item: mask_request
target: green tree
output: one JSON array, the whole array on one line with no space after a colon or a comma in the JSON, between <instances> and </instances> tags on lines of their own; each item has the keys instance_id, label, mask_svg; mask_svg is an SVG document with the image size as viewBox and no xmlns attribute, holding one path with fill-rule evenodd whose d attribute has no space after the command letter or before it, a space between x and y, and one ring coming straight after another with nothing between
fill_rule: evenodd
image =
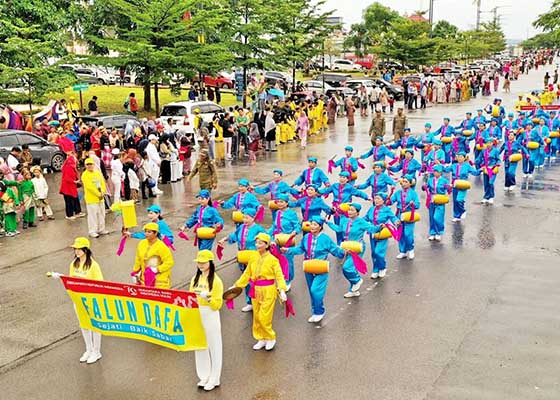
<instances>
[{"instance_id":1,"label":"green tree","mask_svg":"<svg viewBox=\"0 0 560 400\"><path fill-rule=\"evenodd\" d=\"M59 1L62 10L58 11L58 4L53 1L22 0L15 2L11 1L0 4L0 84L23 89L23 93L16 95L4 90L0 90L0 97L2 101L24 101L29 104L31 113L33 103L43 100L47 93L61 91L75 80L73 76L51 65L53 60L66 55L65 43L69 38L68 33L71 25L71 21L64 7L71 7L71 1Z\"/></svg>"},{"instance_id":2,"label":"green tree","mask_svg":"<svg viewBox=\"0 0 560 400\"><path fill-rule=\"evenodd\" d=\"M214 73L219 69L227 65L232 59L226 46L215 32L228 21L228 14L223 12L224 2L217 0L202 2L195 0L96 0L91 6L86 5L84 11L90 14L82 20L87 26L85 38L94 44L94 48L102 55L111 50L117 53L118 57L91 57L92 62L132 67L139 75L143 83L144 95L144 110L151 111L151 86L154 85L154 95L156 112L159 116L159 84L172 79L180 80L193 77L197 71L201 73ZM97 35L90 34L95 31Z\"/></svg>"},{"instance_id":3,"label":"green tree","mask_svg":"<svg viewBox=\"0 0 560 400\"><path fill-rule=\"evenodd\" d=\"M560 24L560 0L554 0L549 10L545 13L539 15L537 19L532 24L537 28L543 29L546 32L550 32L559 30Z\"/></svg>"},{"instance_id":4,"label":"green tree","mask_svg":"<svg viewBox=\"0 0 560 400\"><path fill-rule=\"evenodd\" d=\"M446 39L453 39L458 35L459 29L454 25L444 20L439 20L434 26L432 32L432 37Z\"/></svg>"},{"instance_id":5,"label":"green tree","mask_svg":"<svg viewBox=\"0 0 560 400\"><path fill-rule=\"evenodd\" d=\"M276 58L282 65L287 66L292 69L293 89L295 90L296 79L295 79L297 64L302 64L317 55L321 53L328 35L335 29L327 24L327 17L331 15L332 11L323 13L318 11L324 6L324 0L312 4L306 0L286 0L283 2L278 3L276 11L283 18L278 18L274 24L271 33L272 39L279 45L275 54Z\"/></svg>"},{"instance_id":6,"label":"green tree","mask_svg":"<svg viewBox=\"0 0 560 400\"><path fill-rule=\"evenodd\" d=\"M279 49L279 43L272 41L268 35L270 30L281 16L274 11L278 4L272 0L229 0L229 7L228 11L229 21L224 31L228 45L235 57L235 66L241 69L243 76L243 87L247 90L247 72L252 69L267 69L281 64L274 56ZM242 104L246 107L246 96L244 95Z\"/></svg>"},{"instance_id":7,"label":"green tree","mask_svg":"<svg viewBox=\"0 0 560 400\"><path fill-rule=\"evenodd\" d=\"M557 32L548 32L544 33L538 34L524 41L520 44L523 48L530 49L556 48L560 40L559 36Z\"/></svg>"},{"instance_id":8,"label":"green tree","mask_svg":"<svg viewBox=\"0 0 560 400\"><path fill-rule=\"evenodd\" d=\"M393 22L406 20L399 13L377 2L375 2L364 10L362 23L352 25L351 30L345 42L346 47L353 47L358 55L364 55L370 50L372 46L379 46L382 42L386 41L387 34L391 31Z\"/></svg>"},{"instance_id":9,"label":"green tree","mask_svg":"<svg viewBox=\"0 0 560 400\"><path fill-rule=\"evenodd\" d=\"M392 22L390 31L382 36L382 43L374 48L375 52L384 58L398 60L403 64L422 65L433 61L433 54L436 44L429 36L430 27L428 23L424 22L416 22L405 19L401 19Z\"/></svg>"}]
</instances>

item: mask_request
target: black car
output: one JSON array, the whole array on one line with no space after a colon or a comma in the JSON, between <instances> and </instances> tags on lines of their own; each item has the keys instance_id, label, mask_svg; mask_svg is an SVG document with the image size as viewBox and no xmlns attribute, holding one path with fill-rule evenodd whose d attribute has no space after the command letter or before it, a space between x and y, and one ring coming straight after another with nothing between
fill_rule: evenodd
<instances>
[{"instance_id":1,"label":"black car","mask_svg":"<svg viewBox=\"0 0 560 400\"><path fill-rule=\"evenodd\" d=\"M372 79L375 83L377 85L381 88L385 88L389 95L393 95L394 99L398 101L403 99L404 95L404 93L403 89L400 85L396 85L383 79L379 78L372 78Z\"/></svg>"},{"instance_id":2,"label":"black car","mask_svg":"<svg viewBox=\"0 0 560 400\"><path fill-rule=\"evenodd\" d=\"M6 129L0 129L0 156L6 159L14 146L21 148L24 143L28 145L30 151L34 158L40 159L41 168L49 168L55 171L60 171L65 159L65 155L61 150L58 145L50 143L42 138L29 132L25 131Z\"/></svg>"},{"instance_id":3,"label":"black car","mask_svg":"<svg viewBox=\"0 0 560 400\"><path fill-rule=\"evenodd\" d=\"M410 70L409 66L392 61L387 61L389 62L379 62L377 67L379 71L380 70L384 69L391 70L393 69L398 70Z\"/></svg>"},{"instance_id":4,"label":"black car","mask_svg":"<svg viewBox=\"0 0 560 400\"><path fill-rule=\"evenodd\" d=\"M328 73L323 73L325 74L321 74L314 77L314 80L321 81L323 80L331 86L336 87L341 87L345 85L346 80L350 79L352 77L350 74Z\"/></svg>"},{"instance_id":5,"label":"black car","mask_svg":"<svg viewBox=\"0 0 560 400\"><path fill-rule=\"evenodd\" d=\"M136 126L140 126L140 121L136 117L128 114L120 114L112 115L104 114L100 114L95 116L81 116L80 118L82 122L89 126L95 127L102 126L109 130L115 128L123 132L129 120L133 120Z\"/></svg>"}]
</instances>

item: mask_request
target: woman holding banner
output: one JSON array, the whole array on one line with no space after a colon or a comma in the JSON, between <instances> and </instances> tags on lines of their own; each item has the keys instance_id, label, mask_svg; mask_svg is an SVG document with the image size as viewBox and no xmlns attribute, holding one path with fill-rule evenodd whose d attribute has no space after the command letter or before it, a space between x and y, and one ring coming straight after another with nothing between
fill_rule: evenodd
<instances>
[{"instance_id":1,"label":"woman holding banner","mask_svg":"<svg viewBox=\"0 0 560 400\"><path fill-rule=\"evenodd\" d=\"M78 237L71 246L74 250L74 259L70 265L69 272L70 277L93 280L103 280L103 275L99 265L93 258L92 252L90 248L90 241L84 237ZM84 341L86 346L86 350L79 360L82 363L92 364L98 361L102 356L100 351L101 345L101 333L86 329L81 329ZM60 278L62 274L54 272L49 274L54 278Z\"/></svg>"},{"instance_id":2,"label":"woman holding banner","mask_svg":"<svg viewBox=\"0 0 560 400\"><path fill-rule=\"evenodd\" d=\"M202 322L206 338L207 345L207 349L195 351L195 358L197 374L200 380L197 385L206 391L210 391L220 384L220 380L222 365L222 341L220 315L219 311L222 306L223 284L221 280L215 272L214 255L210 250L199 250L196 260L198 268L195 275L191 280L189 291L196 293Z\"/></svg>"}]
</instances>

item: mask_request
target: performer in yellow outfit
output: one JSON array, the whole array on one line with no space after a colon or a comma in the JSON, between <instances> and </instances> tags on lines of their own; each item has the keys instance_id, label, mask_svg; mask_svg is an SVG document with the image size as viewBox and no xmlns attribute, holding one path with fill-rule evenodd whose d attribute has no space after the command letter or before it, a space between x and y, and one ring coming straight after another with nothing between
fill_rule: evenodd
<instances>
[{"instance_id":1,"label":"performer in yellow outfit","mask_svg":"<svg viewBox=\"0 0 560 400\"><path fill-rule=\"evenodd\" d=\"M196 293L199 306L199 310L205 334L208 347L203 350L199 350L195 351L196 372L199 378L198 386L204 388L204 390L209 391L220 385L220 381L222 366L222 338L220 316L219 310L222 306L223 284L220 278L215 272L214 255L210 250L200 250L195 260L197 263L197 269L196 274L191 280L189 291Z\"/></svg>"},{"instance_id":2,"label":"performer in yellow outfit","mask_svg":"<svg viewBox=\"0 0 560 400\"><path fill-rule=\"evenodd\" d=\"M132 274L134 282L141 285L150 286L154 286L157 288L169 289L171 286L170 275L171 277L171 270L174 265L174 260L171 251L163 241L158 238L159 230L158 224L154 223L147 223L143 229L147 238L140 241L137 248L136 256ZM155 274L155 282L153 280Z\"/></svg>"},{"instance_id":3,"label":"performer in yellow outfit","mask_svg":"<svg viewBox=\"0 0 560 400\"><path fill-rule=\"evenodd\" d=\"M256 246L258 253L249 262L243 274L234 285L234 287L245 288L249 283L250 287L249 294L252 300L253 310L253 336L258 341L253 347L254 350L260 350L264 348L269 351L273 349L276 343L276 334L272 328L272 323L275 304L277 296L277 288L279 291L281 300L286 302L287 298L285 291L287 289L284 277L278 259L269 252L270 244L270 236L264 233L259 233L256 237Z\"/></svg>"}]
</instances>

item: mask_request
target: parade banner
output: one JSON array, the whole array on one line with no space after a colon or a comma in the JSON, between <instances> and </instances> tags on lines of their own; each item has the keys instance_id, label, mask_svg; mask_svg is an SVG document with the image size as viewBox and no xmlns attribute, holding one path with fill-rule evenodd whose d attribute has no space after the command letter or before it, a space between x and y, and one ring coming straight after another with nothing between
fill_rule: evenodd
<instances>
[{"instance_id":1,"label":"parade banner","mask_svg":"<svg viewBox=\"0 0 560 400\"><path fill-rule=\"evenodd\" d=\"M180 351L189 351L207 348L206 340L202 324L195 293L111 282L82 279L63 276L62 281L70 297L75 305L81 328L93 330L109 336L114 336L141 340Z\"/></svg>"},{"instance_id":2,"label":"parade banner","mask_svg":"<svg viewBox=\"0 0 560 400\"><path fill-rule=\"evenodd\" d=\"M541 106L541 109L546 110L560 110L560 105L545 105ZM538 107L535 105L532 106L528 105L522 105L524 106L520 106L520 110L525 111L531 111L536 109Z\"/></svg>"}]
</instances>

